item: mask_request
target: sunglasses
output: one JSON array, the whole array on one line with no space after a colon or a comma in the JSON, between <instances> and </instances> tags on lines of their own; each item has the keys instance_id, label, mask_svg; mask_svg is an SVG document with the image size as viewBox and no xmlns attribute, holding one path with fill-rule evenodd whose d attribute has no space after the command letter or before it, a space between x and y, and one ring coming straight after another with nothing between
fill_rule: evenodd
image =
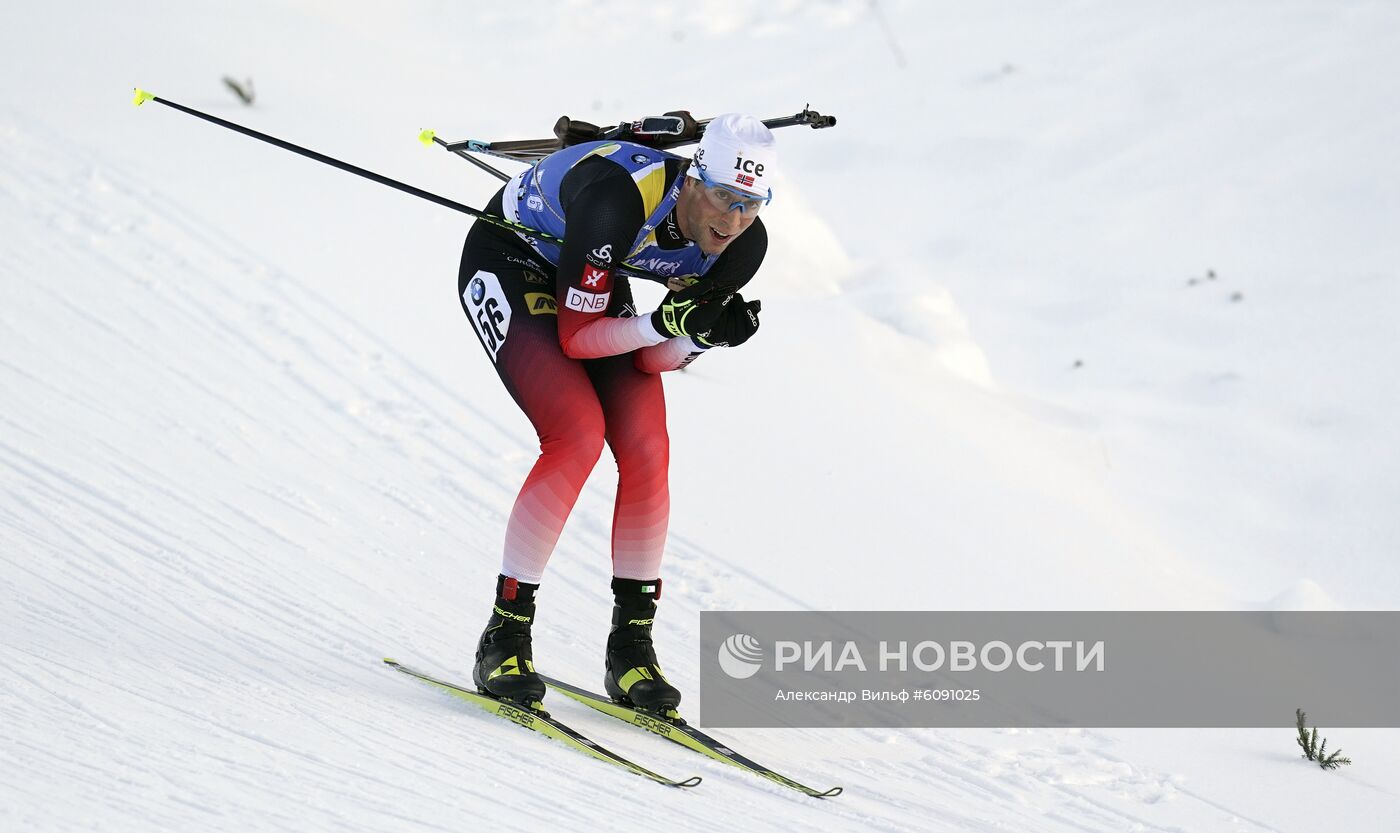
<instances>
[{"instance_id":1,"label":"sunglasses","mask_svg":"<svg viewBox=\"0 0 1400 833\"><path fill-rule=\"evenodd\" d=\"M728 212L737 208L742 212L756 213L773 200L771 187L766 198L747 193L716 182L709 177L703 168L695 167L704 187L705 195L713 205Z\"/></svg>"}]
</instances>

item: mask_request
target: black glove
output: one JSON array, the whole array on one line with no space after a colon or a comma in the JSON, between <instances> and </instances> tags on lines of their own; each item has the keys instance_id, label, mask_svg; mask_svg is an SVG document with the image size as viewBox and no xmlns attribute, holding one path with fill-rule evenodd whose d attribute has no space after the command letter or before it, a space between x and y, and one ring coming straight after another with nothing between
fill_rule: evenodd
<instances>
[{"instance_id":1,"label":"black glove","mask_svg":"<svg viewBox=\"0 0 1400 833\"><path fill-rule=\"evenodd\" d=\"M746 302L733 286L703 281L698 282L668 295L652 315L652 325L662 335L673 337L693 337L702 347L738 346L752 336L759 326L757 314L761 308L761 301Z\"/></svg>"},{"instance_id":2,"label":"black glove","mask_svg":"<svg viewBox=\"0 0 1400 833\"><path fill-rule=\"evenodd\" d=\"M697 343L707 347L719 346L736 347L741 345L754 335L760 324L758 314L761 309L761 300L745 301L740 293L735 294L720 301L707 302L706 306L721 305L722 311L710 328L696 332L693 337Z\"/></svg>"},{"instance_id":3,"label":"black glove","mask_svg":"<svg viewBox=\"0 0 1400 833\"><path fill-rule=\"evenodd\" d=\"M669 294L652 314L652 324L659 334L670 337L687 337L712 327L718 319L724 308L719 302L705 302L706 285L698 283Z\"/></svg>"}]
</instances>

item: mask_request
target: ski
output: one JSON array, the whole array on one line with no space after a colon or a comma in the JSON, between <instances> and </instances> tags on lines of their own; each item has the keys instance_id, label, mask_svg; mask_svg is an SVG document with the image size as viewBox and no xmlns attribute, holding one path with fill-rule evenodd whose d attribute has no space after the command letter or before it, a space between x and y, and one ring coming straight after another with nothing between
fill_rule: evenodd
<instances>
[{"instance_id":1,"label":"ski","mask_svg":"<svg viewBox=\"0 0 1400 833\"><path fill-rule=\"evenodd\" d=\"M392 659L385 658L384 662L395 670L413 677L513 722L560 741L571 747L592 757L610 763L664 785L679 788L688 788L699 784L702 780L698 775L678 782L645 768L599 745L542 710L527 708L468 689L405 666Z\"/></svg>"},{"instance_id":2,"label":"ski","mask_svg":"<svg viewBox=\"0 0 1400 833\"><path fill-rule=\"evenodd\" d=\"M825 791L819 791L792 780L732 750L725 744L691 726L679 717L669 718L642 711L614 701L610 698L544 675L539 675L547 686L598 711L644 729L713 759L725 762L812 797L821 798L833 797L842 793L843 787L834 787Z\"/></svg>"}]
</instances>

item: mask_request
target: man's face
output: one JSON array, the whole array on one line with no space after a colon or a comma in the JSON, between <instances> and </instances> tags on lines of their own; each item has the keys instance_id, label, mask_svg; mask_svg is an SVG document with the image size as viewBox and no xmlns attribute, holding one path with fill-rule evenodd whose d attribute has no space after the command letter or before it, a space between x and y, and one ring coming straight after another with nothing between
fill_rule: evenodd
<instances>
[{"instance_id":1,"label":"man's face","mask_svg":"<svg viewBox=\"0 0 1400 833\"><path fill-rule=\"evenodd\" d=\"M704 253L711 256L719 254L756 220L758 214L754 211L725 208L707 196L705 187L698 179L686 177L677 205L677 220L681 233L688 239L696 242Z\"/></svg>"}]
</instances>

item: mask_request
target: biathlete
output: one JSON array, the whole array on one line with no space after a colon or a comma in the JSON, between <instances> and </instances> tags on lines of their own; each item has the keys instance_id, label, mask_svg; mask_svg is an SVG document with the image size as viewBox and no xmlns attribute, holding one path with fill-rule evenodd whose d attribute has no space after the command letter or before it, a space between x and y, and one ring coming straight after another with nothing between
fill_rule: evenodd
<instances>
[{"instance_id":1,"label":"biathlete","mask_svg":"<svg viewBox=\"0 0 1400 833\"><path fill-rule=\"evenodd\" d=\"M485 210L565 241L560 245L478 221L467 235L457 283L462 305L502 382L538 432L541 453L522 486L507 523L493 610L478 644L473 671L474 684L491 695L530 705L541 702L546 688L534 670L530 638L538 588L563 527L606 442L617 462L618 482L611 537L614 605L605 661L605 688L612 698L658 714L675 714L682 694L663 677L653 646L652 627L662 586L660 572L669 514L668 466L669 444L661 373L682 368L710 348L742 346L758 330L760 303L740 295L764 260L768 239L758 212L771 201L776 158L773 133L751 115L726 114L709 122L691 159L625 141L590 142L559 150L507 182ZM672 288L656 310L638 315L622 265L666 276Z\"/></svg>"}]
</instances>

